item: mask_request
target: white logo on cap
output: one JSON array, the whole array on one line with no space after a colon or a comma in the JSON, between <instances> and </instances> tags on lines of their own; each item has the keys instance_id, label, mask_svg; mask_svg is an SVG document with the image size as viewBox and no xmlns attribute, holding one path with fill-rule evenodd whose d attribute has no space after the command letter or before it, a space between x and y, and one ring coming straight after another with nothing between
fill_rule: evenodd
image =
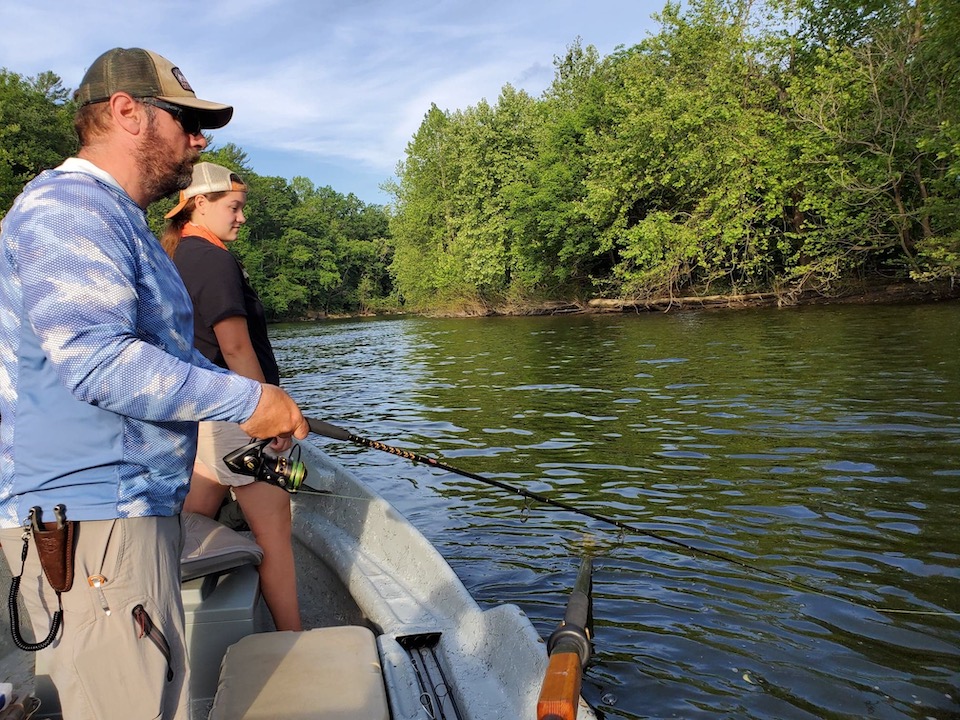
<instances>
[{"instance_id":1,"label":"white logo on cap","mask_svg":"<svg viewBox=\"0 0 960 720\"><path fill-rule=\"evenodd\" d=\"M171 72L184 90L191 92L194 92L192 88L184 75L178 67L173 67Z\"/></svg>"}]
</instances>

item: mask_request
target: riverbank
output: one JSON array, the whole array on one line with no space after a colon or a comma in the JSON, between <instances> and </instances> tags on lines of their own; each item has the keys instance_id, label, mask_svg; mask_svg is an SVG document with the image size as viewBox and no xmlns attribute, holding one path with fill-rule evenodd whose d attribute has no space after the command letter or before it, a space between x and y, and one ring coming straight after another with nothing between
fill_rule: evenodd
<instances>
[{"instance_id":1,"label":"riverbank","mask_svg":"<svg viewBox=\"0 0 960 720\"><path fill-rule=\"evenodd\" d=\"M761 307L783 307L832 304L890 304L935 302L960 299L960 282L942 281L926 283L900 282L880 282L874 281L850 282L824 290L799 290L717 294L695 294L646 298L604 298L536 301L532 300L508 301L500 303L486 302L480 299L465 299L439 307L416 311L399 309L337 314L311 312L292 321L312 321L361 317L416 315L431 317L472 317L570 315L610 313L671 312L708 309L743 309Z\"/></svg>"},{"instance_id":2,"label":"riverbank","mask_svg":"<svg viewBox=\"0 0 960 720\"><path fill-rule=\"evenodd\" d=\"M781 307L832 304L890 304L935 302L960 298L960 284L947 281L924 283L871 281L867 282L849 282L828 292L817 290L689 295L643 298L596 298L585 300L530 302L512 302L495 305L474 301L463 302L456 306L419 313L437 317L520 316L574 314L644 312L667 312L706 309L741 309L757 307Z\"/></svg>"},{"instance_id":3,"label":"riverbank","mask_svg":"<svg viewBox=\"0 0 960 720\"><path fill-rule=\"evenodd\" d=\"M888 304L934 302L960 298L960 283L948 282L921 284L916 283L852 284L832 293L811 290L796 292L764 292L737 294L669 297L634 301L597 299L589 301L587 305L588 311L603 312L659 311L714 308L719 309L731 309L772 306L783 307L807 305L840 304Z\"/></svg>"}]
</instances>

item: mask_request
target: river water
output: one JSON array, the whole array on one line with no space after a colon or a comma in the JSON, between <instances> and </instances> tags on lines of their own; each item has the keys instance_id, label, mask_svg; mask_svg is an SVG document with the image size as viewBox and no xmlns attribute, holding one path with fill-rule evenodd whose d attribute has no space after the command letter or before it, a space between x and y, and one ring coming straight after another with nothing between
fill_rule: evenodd
<instances>
[{"instance_id":1,"label":"river water","mask_svg":"<svg viewBox=\"0 0 960 720\"><path fill-rule=\"evenodd\" d=\"M560 620L583 553L593 555L595 653L584 679L583 693L603 718L958 718L960 708L960 303L915 306L851 306L586 316L462 319L401 318L278 325L271 329L287 388L310 414L369 438L441 458L450 465L535 491L630 525L640 532L627 531L378 451L314 437L310 440L364 478L405 514L441 551L482 605L511 601L522 608L546 637ZM677 547L659 536L722 555L722 559Z\"/></svg>"}]
</instances>

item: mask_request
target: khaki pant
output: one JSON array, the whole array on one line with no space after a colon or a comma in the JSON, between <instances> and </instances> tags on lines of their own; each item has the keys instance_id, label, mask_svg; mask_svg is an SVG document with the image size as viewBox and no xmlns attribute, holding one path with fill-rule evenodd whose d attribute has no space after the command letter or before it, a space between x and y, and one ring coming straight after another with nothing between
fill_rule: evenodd
<instances>
[{"instance_id":1,"label":"khaki pant","mask_svg":"<svg viewBox=\"0 0 960 720\"><path fill-rule=\"evenodd\" d=\"M179 516L80 522L77 530L74 580L70 591L62 594L63 626L54 643L45 650L49 672L60 698L64 720L189 720L189 704L183 609L180 591L180 555L182 536ZM32 539L19 589L37 639L45 638L58 605L56 595L43 576ZM14 578L20 573L23 529L0 530L0 542ZM159 635L140 637L144 611L169 647L170 661L158 646ZM102 593L87 581L91 575L103 575ZM30 640L29 628L22 627L24 638Z\"/></svg>"}]
</instances>

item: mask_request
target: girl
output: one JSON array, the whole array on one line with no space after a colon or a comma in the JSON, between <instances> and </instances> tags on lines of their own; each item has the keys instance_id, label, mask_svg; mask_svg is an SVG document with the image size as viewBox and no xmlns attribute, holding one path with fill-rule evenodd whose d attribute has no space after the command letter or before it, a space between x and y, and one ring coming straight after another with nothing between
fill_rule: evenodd
<instances>
[{"instance_id":1,"label":"girl","mask_svg":"<svg viewBox=\"0 0 960 720\"><path fill-rule=\"evenodd\" d=\"M194 304L195 346L214 363L261 382L279 385L279 371L269 339L263 307L238 260L227 250L226 243L236 240L244 219L247 189L241 178L227 168L206 162L195 165L192 184L180 193L180 202L165 216L168 220L161 242L176 265ZM224 455L252 441L236 424L223 422L201 422L197 458L184 510L215 517L227 491L231 487L264 557L259 567L262 593L278 630L301 630L291 538L291 516L289 494L281 488L230 471L222 461ZM276 453L290 449L290 439L276 439L270 446Z\"/></svg>"}]
</instances>

